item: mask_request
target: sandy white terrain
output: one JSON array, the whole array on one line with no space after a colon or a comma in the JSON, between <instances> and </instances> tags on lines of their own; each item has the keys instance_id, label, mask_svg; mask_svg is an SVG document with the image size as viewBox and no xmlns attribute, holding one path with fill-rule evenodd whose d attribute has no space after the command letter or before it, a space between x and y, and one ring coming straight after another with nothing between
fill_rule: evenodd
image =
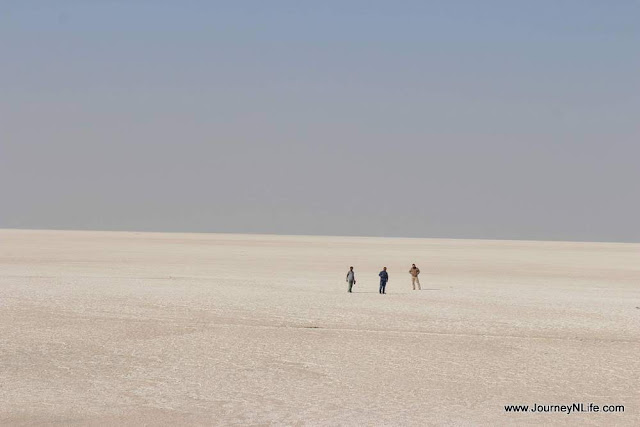
<instances>
[{"instance_id":1,"label":"sandy white terrain","mask_svg":"<svg viewBox=\"0 0 640 427\"><path fill-rule=\"evenodd\" d=\"M554 425L640 425L640 244L325 237L0 230L0 423L4 425L39 424L120 425ZM555 405L578 403L625 405L625 413L505 413L504 404ZM408 269L413 261L421 268L422 291L412 291ZM383 266L389 267L388 295L377 294L377 274ZM353 264L358 280L353 294L346 293L345 273Z\"/></svg>"}]
</instances>

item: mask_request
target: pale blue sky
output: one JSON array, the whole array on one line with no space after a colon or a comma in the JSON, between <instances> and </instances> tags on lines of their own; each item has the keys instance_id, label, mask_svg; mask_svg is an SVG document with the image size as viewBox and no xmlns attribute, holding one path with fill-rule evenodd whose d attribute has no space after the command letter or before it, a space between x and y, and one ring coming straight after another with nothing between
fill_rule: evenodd
<instances>
[{"instance_id":1,"label":"pale blue sky","mask_svg":"<svg viewBox=\"0 0 640 427\"><path fill-rule=\"evenodd\" d=\"M640 1L611 1L117 1L5 1L0 4L0 204L0 227L224 232L625 241L640 241L638 182L640 178Z\"/></svg>"}]
</instances>

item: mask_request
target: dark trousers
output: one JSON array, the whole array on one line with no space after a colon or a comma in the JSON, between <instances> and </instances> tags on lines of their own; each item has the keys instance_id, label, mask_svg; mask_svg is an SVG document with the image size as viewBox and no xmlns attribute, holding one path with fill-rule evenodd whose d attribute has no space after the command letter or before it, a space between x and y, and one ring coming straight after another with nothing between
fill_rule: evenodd
<instances>
[{"instance_id":1,"label":"dark trousers","mask_svg":"<svg viewBox=\"0 0 640 427\"><path fill-rule=\"evenodd\" d=\"M348 292L352 292L352 286L353 288L354 281L348 281Z\"/></svg>"},{"instance_id":2,"label":"dark trousers","mask_svg":"<svg viewBox=\"0 0 640 427\"><path fill-rule=\"evenodd\" d=\"M387 293L385 291L387 281L381 281L380 284L379 293L383 294Z\"/></svg>"}]
</instances>

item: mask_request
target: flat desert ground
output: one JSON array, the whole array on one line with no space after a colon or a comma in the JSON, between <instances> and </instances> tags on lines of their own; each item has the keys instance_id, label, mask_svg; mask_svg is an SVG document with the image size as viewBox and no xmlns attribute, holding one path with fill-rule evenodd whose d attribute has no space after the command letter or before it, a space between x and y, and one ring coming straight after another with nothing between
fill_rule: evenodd
<instances>
[{"instance_id":1,"label":"flat desert ground","mask_svg":"<svg viewBox=\"0 0 640 427\"><path fill-rule=\"evenodd\" d=\"M0 230L0 424L7 425L476 425L640 425L640 244L205 234ZM625 405L624 413L506 413L504 405ZM408 271L412 262L420 266L423 291L412 291ZM389 269L388 295L378 295L378 273L384 265ZM350 264L355 267L357 283L352 294L346 293L345 275Z\"/></svg>"}]
</instances>

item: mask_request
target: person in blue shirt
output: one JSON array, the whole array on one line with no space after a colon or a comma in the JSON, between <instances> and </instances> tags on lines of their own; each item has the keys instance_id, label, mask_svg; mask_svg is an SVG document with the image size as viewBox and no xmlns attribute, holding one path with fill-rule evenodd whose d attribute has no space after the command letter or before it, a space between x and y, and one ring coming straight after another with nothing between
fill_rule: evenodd
<instances>
[{"instance_id":1,"label":"person in blue shirt","mask_svg":"<svg viewBox=\"0 0 640 427\"><path fill-rule=\"evenodd\" d=\"M382 269L384 270L379 273L380 281L380 285L379 292L380 294L384 294L386 293L385 289L389 278L387 271L387 266Z\"/></svg>"}]
</instances>

